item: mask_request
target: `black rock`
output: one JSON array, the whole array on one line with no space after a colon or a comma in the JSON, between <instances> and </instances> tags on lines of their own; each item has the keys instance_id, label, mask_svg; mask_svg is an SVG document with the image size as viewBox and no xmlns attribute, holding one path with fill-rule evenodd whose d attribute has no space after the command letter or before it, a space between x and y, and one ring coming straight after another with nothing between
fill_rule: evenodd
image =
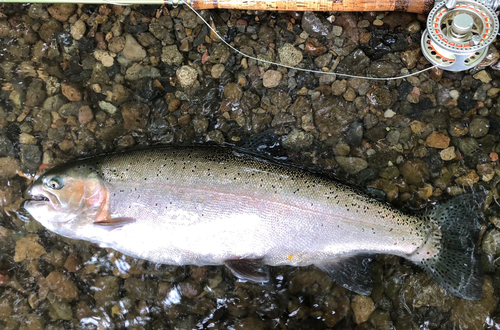
<instances>
[{"instance_id":1,"label":"black rock","mask_svg":"<svg viewBox=\"0 0 500 330\"><path fill-rule=\"evenodd\" d=\"M327 21L322 13L312 12L309 11L304 13L302 18L301 25L305 32L312 36L316 37L327 36L331 31L331 23Z\"/></svg>"},{"instance_id":2,"label":"black rock","mask_svg":"<svg viewBox=\"0 0 500 330\"><path fill-rule=\"evenodd\" d=\"M387 45L389 46L395 43L396 41L396 37L392 35L388 34L386 34L382 36L382 42Z\"/></svg>"},{"instance_id":3,"label":"black rock","mask_svg":"<svg viewBox=\"0 0 500 330\"><path fill-rule=\"evenodd\" d=\"M432 101L428 98L424 98L417 104L412 104L414 111L419 112L419 113L424 110L426 110L433 107L433 105Z\"/></svg>"},{"instance_id":4,"label":"black rock","mask_svg":"<svg viewBox=\"0 0 500 330\"><path fill-rule=\"evenodd\" d=\"M158 88L154 86L152 78L145 78L140 81L135 90L135 95L136 95L144 102L149 102L158 96L159 92Z\"/></svg>"},{"instance_id":5,"label":"black rock","mask_svg":"<svg viewBox=\"0 0 500 330\"><path fill-rule=\"evenodd\" d=\"M20 150L21 168L24 173L34 174L38 168L41 163L42 159L42 152L38 146L34 145L22 145Z\"/></svg>"},{"instance_id":6,"label":"black rock","mask_svg":"<svg viewBox=\"0 0 500 330\"><path fill-rule=\"evenodd\" d=\"M473 100L473 94L468 92L468 93L461 94L457 101L457 105L461 110L466 111L470 110L476 106L477 102L476 100Z\"/></svg>"},{"instance_id":7,"label":"black rock","mask_svg":"<svg viewBox=\"0 0 500 330\"><path fill-rule=\"evenodd\" d=\"M399 52L405 50L409 45L409 44L406 38L403 34L399 33L395 35L395 41L391 46L391 50L394 51Z\"/></svg>"},{"instance_id":8,"label":"black rock","mask_svg":"<svg viewBox=\"0 0 500 330\"><path fill-rule=\"evenodd\" d=\"M441 172L443 165L443 161L440 156L440 154L438 150L434 148L429 148L428 151L427 155L423 158L424 160L428 166L431 178L437 178L441 177Z\"/></svg>"},{"instance_id":9,"label":"black rock","mask_svg":"<svg viewBox=\"0 0 500 330\"><path fill-rule=\"evenodd\" d=\"M392 150L387 152L381 153L377 153L367 159L368 164L369 163L370 167L380 169L387 167L387 165L389 161L393 163L394 164L396 163L396 159L398 155L396 151Z\"/></svg>"},{"instance_id":10,"label":"black rock","mask_svg":"<svg viewBox=\"0 0 500 330\"><path fill-rule=\"evenodd\" d=\"M311 73L303 72L302 71L297 74L296 83L297 81L297 90L301 89L301 88L305 87L309 89L315 89L318 84L318 80L315 75L309 74Z\"/></svg>"},{"instance_id":11,"label":"black rock","mask_svg":"<svg viewBox=\"0 0 500 330\"><path fill-rule=\"evenodd\" d=\"M60 46L69 46L72 44L73 40L73 39L70 33L66 31L63 31L59 33L58 34L56 38L56 39Z\"/></svg>"},{"instance_id":12,"label":"black rock","mask_svg":"<svg viewBox=\"0 0 500 330\"><path fill-rule=\"evenodd\" d=\"M135 9L139 12L145 15L149 16L153 16L155 15L158 8L158 6L150 5L140 5Z\"/></svg>"},{"instance_id":13,"label":"black rock","mask_svg":"<svg viewBox=\"0 0 500 330\"><path fill-rule=\"evenodd\" d=\"M379 170L372 167L369 167L365 169L356 174L356 182L361 185L365 184L367 182L372 181L378 178L379 172Z\"/></svg>"},{"instance_id":14,"label":"black rock","mask_svg":"<svg viewBox=\"0 0 500 330\"><path fill-rule=\"evenodd\" d=\"M190 99L190 105L196 113L203 115L213 115L217 113L221 103L221 92L218 87L217 83L211 79L207 79L203 85L198 88L194 95Z\"/></svg>"},{"instance_id":15,"label":"black rock","mask_svg":"<svg viewBox=\"0 0 500 330\"><path fill-rule=\"evenodd\" d=\"M139 23L141 24L133 25L127 25L126 27L126 31L131 34L136 34L143 33L149 30L149 24L147 23Z\"/></svg>"},{"instance_id":16,"label":"black rock","mask_svg":"<svg viewBox=\"0 0 500 330\"><path fill-rule=\"evenodd\" d=\"M286 43L291 43L293 44L295 42L296 36L293 32L286 30L284 30L283 35L283 41Z\"/></svg>"},{"instance_id":17,"label":"black rock","mask_svg":"<svg viewBox=\"0 0 500 330\"><path fill-rule=\"evenodd\" d=\"M150 118L153 119L163 118L169 113L168 109L168 105L164 98L162 97L156 99L152 102L150 114Z\"/></svg>"},{"instance_id":18,"label":"black rock","mask_svg":"<svg viewBox=\"0 0 500 330\"><path fill-rule=\"evenodd\" d=\"M16 155L13 144L6 136L2 135L0 135L0 157L15 157Z\"/></svg>"},{"instance_id":19,"label":"black rock","mask_svg":"<svg viewBox=\"0 0 500 330\"><path fill-rule=\"evenodd\" d=\"M64 76L70 76L79 75L83 70L82 66L76 61L69 61L69 67L64 70L63 72Z\"/></svg>"},{"instance_id":20,"label":"black rock","mask_svg":"<svg viewBox=\"0 0 500 330\"><path fill-rule=\"evenodd\" d=\"M82 37L78 42L78 49L81 51L89 53L93 52L95 48L95 40L92 38Z\"/></svg>"},{"instance_id":21,"label":"black rock","mask_svg":"<svg viewBox=\"0 0 500 330\"><path fill-rule=\"evenodd\" d=\"M205 25L203 25L203 26L199 33L196 37L193 42L193 48L197 48L200 45L204 43L205 43L205 37L208 33L208 27Z\"/></svg>"},{"instance_id":22,"label":"black rock","mask_svg":"<svg viewBox=\"0 0 500 330\"><path fill-rule=\"evenodd\" d=\"M384 139L387 133L387 130L383 127L380 125L378 125L370 129L366 132L365 137L369 140L373 142L376 142L380 140Z\"/></svg>"},{"instance_id":23,"label":"black rock","mask_svg":"<svg viewBox=\"0 0 500 330\"><path fill-rule=\"evenodd\" d=\"M81 10L83 13L87 13L88 15L92 15L93 13L98 11L99 6L95 4L84 4L81 9Z\"/></svg>"},{"instance_id":24,"label":"black rock","mask_svg":"<svg viewBox=\"0 0 500 330\"><path fill-rule=\"evenodd\" d=\"M348 130L345 134L345 142L351 146L357 146L361 144L363 138L364 132L364 131L362 123L358 122L353 122L350 126Z\"/></svg>"},{"instance_id":25,"label":"black rock","mask_svg":"<svg viewBox=\"0 0 500 330\"><path fill-rule=\"evenodd\" d=\"M408 95L413 89L413 85L409 82L405 80L398 86L398 97L400 101L404 101L406 100Z\"/></svg>"},{"instance_id":26,"label":"black rock","mask_svg":"<svg viewBox=\"0 0 500 330\"><path fill-rule=\"evenodd\" d=\"M226 71L223 72L219 78L219 82L221 86L224 86L231 82L235 81L234 80L233 74L226 70Z\"/></svg>"},{"instance_id":27,"label":"black rock","mask_svg":"<svg viewBox=\"0 0 500 330\"><path fill-rule=\"evenodd\" d=\"M107 68L106 70L108 75L112 80L116 74L120 72L120 65L116 62L118 61L114 61L114 62L112 66Z\"/></svg>"},{"instance_id":28,"label":"black rock","mask_svg":"<svg viewBox=\"0 0 500 330\"><path fill-rule=\"evenodd\" d=\"M226 42L230 43L234 41L234 39L236 36L238 32L237 28L234 26L232 27L231 27L225 36L225 38Z\"/></svg>"}]
</instances>

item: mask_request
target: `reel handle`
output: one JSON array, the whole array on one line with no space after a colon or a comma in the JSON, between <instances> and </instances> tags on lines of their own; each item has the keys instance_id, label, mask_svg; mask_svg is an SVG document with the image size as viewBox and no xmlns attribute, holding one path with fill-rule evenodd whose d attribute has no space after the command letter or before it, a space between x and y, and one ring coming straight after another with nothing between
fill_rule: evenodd
<instances>
[{"instance_id":1,"label":"reel handle","mask_svg":"<svg viewBox=\"0 0 500 330\"><path fill-rule=\"evenodd\" d=\"M397 11L415 13L428 13L432 8L434 4L434 0L184 0L195 9L228 9L251 10L293 11L343 11L348 12L371 11ZM165 4L174 4L175 0L165 0ZM177 0L180 4L183 0Z\"/></svg>"}]
</instances>

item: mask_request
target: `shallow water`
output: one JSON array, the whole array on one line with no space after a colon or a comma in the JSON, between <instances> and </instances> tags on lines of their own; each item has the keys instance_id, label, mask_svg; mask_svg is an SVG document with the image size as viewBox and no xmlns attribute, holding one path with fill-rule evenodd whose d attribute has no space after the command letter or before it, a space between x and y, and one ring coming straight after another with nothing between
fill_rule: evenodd
<instances>
[{"instance_id":1,"label":"shallow water","mask_svg":"<svg viewBox=\"0 0 500 330\"><path fill-rule=\"evenodd\" d=\"M492 68L464 73L427 72L403 81L377 82L303 73L257 63L227 50L187 8L154 7L10 5L0 6L0 193L0 329L395 329L499 329L497 256L500 252L500 240L497 196L500 119L500 73ZM353 184L402 208L419 209L465 192L489 190L484 235L481 242L485 279L483 299L475 303L451 296L409 262L393 256L378 256L373 268L374 290L370 297L359 296L333 283L329 277L314 267L273 267L272 281L264 286L238 282L224 267L174 267L137 260L85 242L66 239L46 231L22 211L23 193L31 180L17 174L34 175L42 164L54 165L68 160L120 149L163 143L234 143L271 128L281 135L289 157L296 163ZM297 14L227 11L204 11L204 17L212 16L219 31L244 52L310 69L334 69L357 74L369 73L380 77L424 69L428 64L414 48L419 44L423 17L398 13L337 13ZM499 56L492 50L490 65Z\"/></svg>"}]
</instances>

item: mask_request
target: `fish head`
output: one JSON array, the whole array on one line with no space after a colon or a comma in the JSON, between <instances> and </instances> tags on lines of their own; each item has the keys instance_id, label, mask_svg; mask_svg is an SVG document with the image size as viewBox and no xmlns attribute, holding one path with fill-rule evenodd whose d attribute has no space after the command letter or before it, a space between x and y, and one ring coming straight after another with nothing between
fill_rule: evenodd
<instances>
[{"instance_id":1,"label":"fish head","mask_svg":"<svg viewBox=\"0 0 500 330\"><path fill-rule=\"evenodd\" d=\"M32 216L36 220L49 230L61 235L72 238L80 238L82 229L93 224L106 207L108 200L107 188L105 183L91 166L83 166L82 164L57 167L44 173L28 188L27 195L31 198L24 203L24 207Z\"/></svg>"}]
</instances>

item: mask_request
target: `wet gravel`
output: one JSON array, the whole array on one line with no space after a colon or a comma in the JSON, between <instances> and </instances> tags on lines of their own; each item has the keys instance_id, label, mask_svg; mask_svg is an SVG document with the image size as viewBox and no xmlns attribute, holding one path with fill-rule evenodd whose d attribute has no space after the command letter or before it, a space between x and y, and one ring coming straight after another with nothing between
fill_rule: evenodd
<instances>
[{"instance_id":1,"label":"wet gravel","mask_svg":"<svg viewBox=\"0 0 500 330\"><path fill-rule=\"evenodd\" d=\"M500 220L498 207L500 107L500 64L495 42L481 68L455 74L436 69L402 80L382 82L309 73L256 62L231 51L186 7L86 5L18 5L0 4L0 329L420 329L496 329L500 326L499 291ZM370 298L357 295L333 283L328 276L315 268L273 267L271 283L263 286L237 282L223 267L171 267L133 259L86 242L70 240L52 234L27 217L20 207L29 177L46 165L52 166L71 159L120 149L158 144L234 143L269 129L276 130L293 161L361 186L365 190L402 208L417 209L470 191L488 190L485 233L481 243L485 277L483 298L476 303L451 296L413 265L397 257L380 256L375 263L373 275L375 286ZM289 13L228 11L201 11L232 45L255 57L309 69L385 77L415 72L429 66L418 47L426 17L402 13Z\"/></svg>"}]
</instances>

